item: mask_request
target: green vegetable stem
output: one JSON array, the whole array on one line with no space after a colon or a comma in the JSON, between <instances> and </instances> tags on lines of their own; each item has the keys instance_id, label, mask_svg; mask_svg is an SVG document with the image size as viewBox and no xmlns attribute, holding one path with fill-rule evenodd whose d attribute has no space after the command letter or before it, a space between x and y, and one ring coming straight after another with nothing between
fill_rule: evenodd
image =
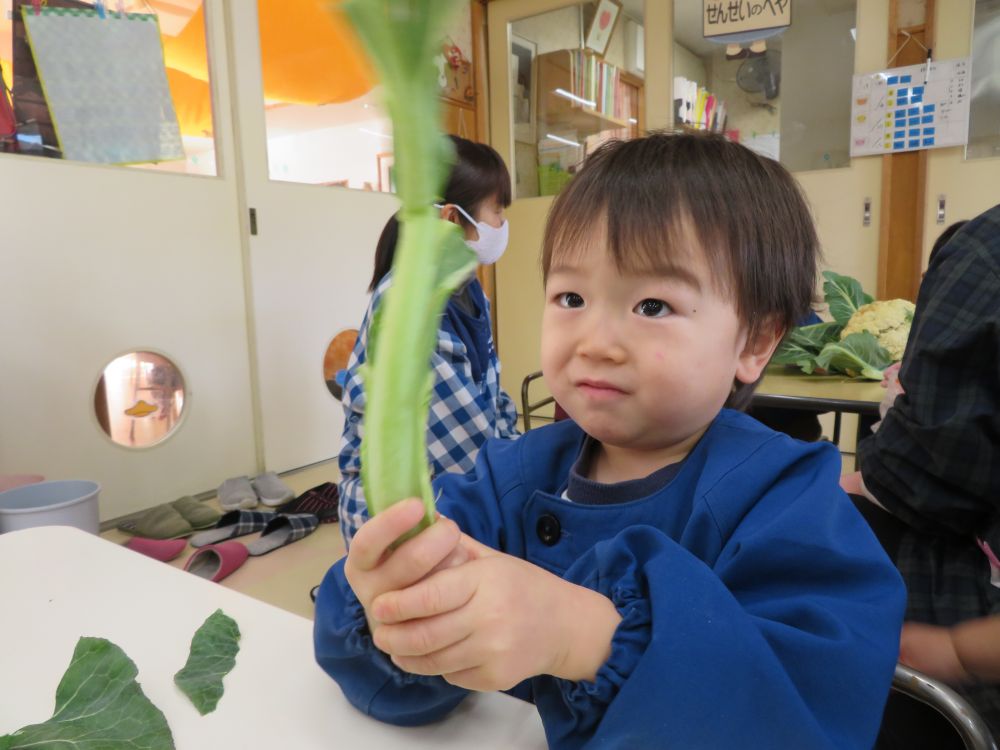
<instances>
[{"instance_id":1,"label":"green vegetable stem","mask_svg":"<svg viewBox=\"0 0 1000 750\"><path fill-rule=\"evenodd\" d=\"M439 317L451 293L475 269L475 255L463 241L457 226L440 220L434 208L454 158L439 126L441 115L434 55L440 48L448 15L459 7L461 0L349 0L344 5L377 69L393 127L396 182L402 206L400 240L394 260L392 284L372 322L367 364L362 372L366 393L365 433L361 447L362 479L369 510L374 515L404 498L421 497L426 511L419 529L431 524L435 516L425 435L433 378L430 362L436 340Z\"/></svg>"}]
</instances>

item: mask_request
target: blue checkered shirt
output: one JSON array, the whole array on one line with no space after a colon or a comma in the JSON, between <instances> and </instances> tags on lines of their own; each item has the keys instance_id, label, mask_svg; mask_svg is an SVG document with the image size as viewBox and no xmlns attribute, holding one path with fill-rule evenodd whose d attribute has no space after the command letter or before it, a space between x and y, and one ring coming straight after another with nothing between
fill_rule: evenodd
<instances>
[{"instance_id":1,"label":"blue checkered shirt","mask_svg":"<svg viewBox=\"0 0 1000 750\"><path fill-rule=\"evenodd\" d=\"M433 477L445 472L467 473L473 470L478 452L488 438L514 438L518 436L516 407L499 383L500 367L491 336L489 342L489 360L478 383L474 380L466 342L439 327L436 347L431 359L435 380L431 399L427 433L428 458ZM360 328L358 338L349 360L342 401L346 413L339 462L341 477L339 488L339 513L341 529L347 545L368 516L360 475L360 448L364 430L365 395L359 369L366 359L370 320L392 280L389 273L376 288ZM490 313L489 300L480 292L476 301L488 317Z\"/></svg>"}]
</instances>

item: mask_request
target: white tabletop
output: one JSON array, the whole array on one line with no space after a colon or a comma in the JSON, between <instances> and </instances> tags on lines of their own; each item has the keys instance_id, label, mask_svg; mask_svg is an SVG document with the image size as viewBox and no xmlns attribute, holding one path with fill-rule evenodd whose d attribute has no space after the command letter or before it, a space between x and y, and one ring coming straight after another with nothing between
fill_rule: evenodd
<instances>
[{"instance_id":1,"label":"white tabletop","mask_svg":"<svg viewBox=\"0 0 1000 750\"><path fill-rule=\"evenodd\" d=\"M478 750L547 747L535 707L502 694L478 694L471 696L442 723L408 730L382 724L352 709L335 684L313 661L312 622L71 527L45 527L0 534L0 735L49 719L53 712L55 691L80 636L103 637L115 643L137 664L142 690L166 716L178 750L209 748L294 748L298 750L341 748L474 748ZM194 631L219 607L238 622L242 636L234 670L225 678L225 692L215 712L202 717L173 683L173 675L185 663Z\"/></svg>"}]
</instances>

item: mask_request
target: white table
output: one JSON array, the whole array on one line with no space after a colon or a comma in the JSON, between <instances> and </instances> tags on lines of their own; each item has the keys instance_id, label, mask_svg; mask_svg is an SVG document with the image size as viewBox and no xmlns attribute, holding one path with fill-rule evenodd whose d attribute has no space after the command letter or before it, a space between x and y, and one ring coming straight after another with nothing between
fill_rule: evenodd
<instances>
[{"instance_id":1,"label":"white table","mask_svg":"<svg viewBox=\"0 0 1000 750\"><path fill-rule=\"evenodd\" d=\"M99 636L118 644L137 665L143 691L166 716L178 750L210 748L294 748L298 750L341 748L474 748L478 750L547 747L535 707L502 694L473 694L442 723L413 729L396 728L368 718L350 706L335 683L314 663L312 622L78 530L66 527L47 527L0 534L0 735L52 717L55 691L80 636ZM173 674L185 663L193 633L218 607L236 620L242 634L235 667L225 679L225 692L215 712L202 718L173 682Z\"/></svg>"}]
</instances>

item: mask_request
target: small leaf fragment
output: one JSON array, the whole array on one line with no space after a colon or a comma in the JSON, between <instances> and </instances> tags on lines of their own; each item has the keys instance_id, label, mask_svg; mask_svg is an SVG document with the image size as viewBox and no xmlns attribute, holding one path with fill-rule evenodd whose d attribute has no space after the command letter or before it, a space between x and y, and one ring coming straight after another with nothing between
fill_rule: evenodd
<instances>
[{"instance_id":1,"label":"small leaf fragment","mask_svg":"<svg viewBox=\"0 0 1000 750\"><path fill-rule=\"evenodd\" d=\"M190 653L185 666L173 676L175 683L194 705L202 716L214 711L224 692L223 678L229 673L235 664L235 657L239 650L240 631L235 621L219 609L209 616L193 636Z\"/></svg>"}]
</instances>

